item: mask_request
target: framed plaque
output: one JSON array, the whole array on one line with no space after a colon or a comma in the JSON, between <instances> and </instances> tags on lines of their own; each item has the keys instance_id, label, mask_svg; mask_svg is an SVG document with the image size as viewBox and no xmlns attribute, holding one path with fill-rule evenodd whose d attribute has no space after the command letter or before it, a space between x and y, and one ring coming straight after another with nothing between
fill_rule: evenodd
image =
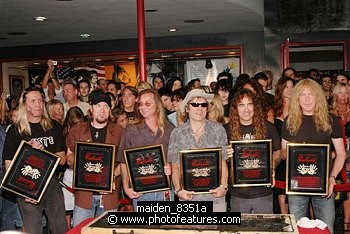
<instances>
[{"instance_id":1,"label":"framed plaque","mask_svg":"<svg viewBox=\"0 0 350 234\"><path fill-rule=\"evenodd\" d=\"M92 143L82 142L76 142L75 154L74 163L73 188L77 190L83 190L97 192L107 192L111 193L113 188L113 184L115 159L116 149L115 145L109 144Z\"/></svg>"},{"instance_id":2,"label":"framed plaque","mask_svg":"<svg viewBox=\"0 0 350 234\"><path fill-rule=\"evenodd\" d=\"M131 186L132 186L133 190L139 193L156 192L154 191L170 190L170 181L169 176L165 175L164 170L164 166L166 165L166 161L162 143L157 145L147 146L128 149L124 150L124 155L129 174Z\"/></svg>"},{"instance_id":3,"label":"framed plaque","mask_svg":"<svg viewBox=\"0 0 350 234\"><path fill-rule=\"evenodd\" d=\"M232 146L234 153L233 157L231 159L231 173L232 183L233 187L262 186L272 186L272 173L273 169L272 152L272 142L271 138L266 140L253 140L231 141Z\"/></svg>"},{"instance_id":4,"label":"framed plaque","mask_svg":"<svg viewBox=\"0 0 350 234\"><path fill-rule=\"evenodd\" d=\"M328 195L329 162L329 144L304 144L288 143L287 146L287 154L286 165L287 163L286 177L287 181L286 186L286 193L289 194L312 195Z\"/></svg>"},{"instance_id":5,"label":"framed plaque","mask_svg":"<svg viewBox=\"0 0 350 234\"><path fill-rule=\"evenodd\" d=\"M214 189L220 186L221 176L221 169L222 155L221 148L215 148L211 149L186 150L180 151L180 167L182 186L183 189L197 193L209 193L209 190Z\"/></svg>"},{"instance_id":6,"label":"framed plaque","mask_svg":"<svg viewBox=\"0 0 350 234\"><path fill-rule=\"evenodd\" d=\"M39 203L43 196L52 177L53 176L61 158L58 156L45 150L32 148L30 144L24 141L22 141L13 159L9 168L6 173L2 182L1 187L22 197L31 199Z\"/></svg>"}]
</instances>

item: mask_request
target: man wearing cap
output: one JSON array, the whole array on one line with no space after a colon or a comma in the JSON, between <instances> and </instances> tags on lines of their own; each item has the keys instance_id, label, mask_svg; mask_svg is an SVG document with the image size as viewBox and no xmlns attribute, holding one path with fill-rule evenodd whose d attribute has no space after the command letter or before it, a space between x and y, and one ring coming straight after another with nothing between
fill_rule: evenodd
<instances>
[{"instance_id":1,"label":"man wearing cap","mask_svg":"<svg viewBox=\"0 0 350 234\"><path fill-rule=\"evenodd\" d=\"M67 162L70 167L73 167L75 153L75 145L76 141L90 142L112 144L119 146L120 141L122 134L122 128L108 120L111 110L111 98L100 90L94 90L89 97L91 116L91 121L80 123L74 126L69 133L67 139ZM75 204L73 214L73 225L75 226L84 220L101 214L107 210L115 210L119 207L121 180L119 165L115 167L114 175L119 177L115 177L115 188L111 194L104 194L97 192L83 191L75 190Z\"/></svg>"},{"instance_id":2,"label":"man wearing cap","mask_svg":"<svg viewBox=\"0 0 350 234\"><path fill-rule=\"evenodd\" d=\"M188 115L188 121L183 125L173 130L170 137L170 141L168 151L168 162L170 162L172 166L172 179L175 191L180 200L195 201L213 201L213 210L216 212L226 212L226 206L225 197L228 187L228 167L226 162L227 158L227 152L226 148L227 142L227 138L225 130L221 124L212 122L206 119L207 109L209 100L213 98L213 94L208 94L200 89L194 89L188 93L183 101L180 105L180 111ZM220 186L209 191L209 194L194 194L193 191L188 191L181 187L180 164L179 151L190 149L202 149L205 148L222 148L222 162Z\"/></svg>"}]
</instances>

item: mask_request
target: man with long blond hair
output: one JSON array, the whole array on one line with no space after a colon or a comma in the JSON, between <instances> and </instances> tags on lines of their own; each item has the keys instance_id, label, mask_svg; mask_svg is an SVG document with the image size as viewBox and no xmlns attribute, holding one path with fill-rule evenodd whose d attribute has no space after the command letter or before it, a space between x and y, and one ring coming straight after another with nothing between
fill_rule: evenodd
<instances>
[{"instance_id":1,"label":"man with long blond hair","mask_svg":"<svg viewBox=\"0 0 350 234\"><path fill-rule=\"evenodd\" d=\"M62 166L66 163L65 152L66 148L60 124L58 122L50 120L45 109L44 100L44 95L41 90L35 87L29 87L22 94L19 101L19 111L18 118L15 124L11 126L7 133L4 145L9 147L4 147L3 156L5 163L6 170L8 169L15 154L22 140L24 140L37 149L44 149L57 155L61 158L60 163ZM55 173L50 182L39 204L30 199L18 197L17 201L23 218L24 228L25 232L32 233L42 233L42 214L44 210L48 219L50 232L54 234L64 234L67 230L65 215L64 200L62 190L58 178L58 173Z\"/></svg>"},{"instance_id":2,"label":"man with long blond hair","mask_svg":"<svg viewBox=\"0 0 350 234\"><path fill-rule=\"evenodd\" d=\"M260 102L253 92L247 89L240 89L235 95L231 103L230 116L231 122L225 126L229 140L235 141L246 140L259 140L272 139L272 145L273 159L278 160L280 156L280 147L281 149L280 139L278 135L276 127L265 119L265 115ZM245 188L235 188L230 190L231 198L231 212L253 213L266 214L273 212L273 202L272 189L267 187L249 187ZM238 167L241 165L231 165L234 167Z\"/></svg>"},{"instance_id":3,"label":"man with long blond hair","mask_svg":"<svg viewBox=\"0 0 350 234\"><path fill-rule=\"evenodd\" d=\"M170 194L169 190L165 191L153 192L147 193L142 195L134 190L130 185L130 179L123 152L125 149L146 146L159 144L163 145L164 152L167 152L169 142L170 134L174 127L167 119L163 108L161 99L155 90L151 89L146 89L139 92L138 111L139 118L137 123L127 126L122 137L120 147L118 148L117 161L121 163L121 167L123 187L125 193L129 198L133 199L134 210L136 210L137 201L161 201L170 200ZM164 172L167 176L171 174L170 163L164 167Z\"/></svg>"},{"instance_id":4,"label":"man with long blond hair","mask_svg":"<svg viewBox=\"0 0 350 234\"><path fill-rule=\"evenodd\" d=\"M289 115L284 122L282 129L282 151L281 155L285 158L287 145L289 143L333 144L335 151L335 159L332 168L330 168L328 195L327 197L317 196L292 195L288 196L290 213L295 215L296 219L298 220L307 215L309 204L309 200L311 199L312 204L316 218L325 222L332 233L334 232L335 211L333 190L336 183L335 179L343 166L345 158L345 150L342 135L341 128L337 119L333 114L328 113L328 107L327 102L321 87L316 81L309 79L305 79L300 81L294 88L290 101ZM329 159L331 162L332 158L330 153Z\"/></svg>"}]
</instances>

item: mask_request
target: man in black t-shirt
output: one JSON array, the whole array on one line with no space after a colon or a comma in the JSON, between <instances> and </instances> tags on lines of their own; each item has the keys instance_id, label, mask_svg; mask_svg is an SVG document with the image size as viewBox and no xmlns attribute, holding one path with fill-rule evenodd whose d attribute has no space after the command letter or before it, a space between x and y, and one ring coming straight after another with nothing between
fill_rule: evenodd
<instances>
[{"instance_id":1,"label":"man in black t-shirt","mask_svg":"<svg viewBox=\"0 0 350 234\"><path fill-rule=\"evenodd\" d=\"M334 115L328 113L327 102L321 87L317 82L311 79L305 79L300 81L293 89L293 93L290 100L290 104L289 115L284 122L282 129L282 149L281 156L285 157L288 142L295 143L328 144L333 144L335 151L335 159L333 164L330 168L329 179L328 196L324 197L315 195L311 196L303 195L289 195L288 200L290 213L298 220L307 215L310 199L311 201L316 218L321 220L326 223L331 233L334 233L333 227L335 219L335 211L333 189L336 183L335 179L343 167L345 159L345 151L341 128L337 119ZM309 175L314 175L312 171L307 169L312 165L305 164ZM332 161L331 153L328 160ZM299 159L294 159L297 163ZM304 165L305 162L299 162Z\"/></svg>"},{"instance_id":2,"label":"man in black t-shirt","mask_svg":"<svg viewBox=\"0 0 350 234\"><path fill-rule=\"evenodd\" d=\"M25 90L20 99L19 104L19 110L17 122L9 130L6 136L3 157L5 161L5 168L8 169L15 154L22 140L24 140L31 144L33 148L44 149L53 153L61 157L60 164L64 165L66 161L65 154L66 147L61 127L58 122L50 120L45 110L43 93L34 86ZM39 204L30 199L18 197L17 199L23 219L24 226L24 230L29 233L42 233L42 212L44 211L47 216L50 230L52 234L62 234L67 231L67 227L65 217L65 210L63 193L56 173L52 178Z\"/></svg>"},{"instance_id":3,"label":"man in black t-shirt","mask_svg":"<svg viewBox=\"0 0 350 234\"><path fill-rule=\"evenodd\" d=\"M249 140L258 140L271 139L272 143L273 159L276 160L280 157L280 139L274 125L267 121L260 102L254 94L254 93L246 89L237 91L232 101L230 115L231 123L225 125L228 135L228 139L232 141ZM253 213L264 214L272 213L273 209L272 194L272 190L270 187L258 186L253 187L236 187L230 190L231 198L231 212ZM245 152L245 160L239 160L241 165L231 165L235 168L242 168L247 176L252 176L251 180L262 180L271 176L263 169L269 166L259 153L259 152L252 148ZM270 164L274 164L272 161ZM274 183L274 177L272 183Z\"/></svg>"}]
</instances>

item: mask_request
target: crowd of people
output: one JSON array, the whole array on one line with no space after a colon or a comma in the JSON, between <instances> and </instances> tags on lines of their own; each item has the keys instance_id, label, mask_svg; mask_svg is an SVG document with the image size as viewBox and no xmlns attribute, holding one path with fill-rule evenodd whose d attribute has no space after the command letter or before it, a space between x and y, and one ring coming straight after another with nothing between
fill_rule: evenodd
<instances>
[{"instance_id":1,"label":"crowd of people","mask_svg":"<svg viewBox=\"0 0 350 234\"><path fill-rule=\"evenodd\" d=\"M164 201L177 199L185 201L213 201L213 211L271 214L294 214L297 220L307 215L324 221L333 234L335 217L334 187L338 178L350 184L350 165L348 161L350 130L350 88L346 74L320 75L317 69L311 69L307 75L300 79L293 68L286 68L277 81L273 83L273 74L269 71L261 71L252 76L241 74L235 79L230 73L222 72L217 76L217 80L209 85L210 92L204 92L199 79L193 79L186 86L180 77L165 78L161 73L153 77L152 83L140 82L134 87L113 80L99 79L94 88L88 80L67 79L61 83L55 78L53 61L49 59L47 71L41 84L25 89L18 101L1 96L0 114L1 122L5 128L0 128L0 134L3 162L7 171L22 140L27 141L34 148L48 150L61 158L59 168L52 178L42 199L39 203L3 190L1 224L2 230L20 230L30 233L41 233L43 225L47 225L51 233L64 233L86 219L98 216L104 212L122 210L120 201L123 197L131 202L129 210L136 210L137 201ZM330 144L332 152L329 156L332 161L329 176L328 196L286 195L286 150L288 142ZM72 189L73 172L77 141L112 144L118 147L114 171L113 193L92 192ZM235 155L229 141L259 140L272 139L273 182L271 187L233 187L230 178L229 159ZM139 193L132 188L123 150L162 143L166 158L164 174L171 177L171 190ZM205 194L197 194L182 187L180 167L180 150L199 149L220 148L222 155L220 184ZM348 197L344 201L344 231L350 231L350 203Z\"/></svg>"}]
</instances>

